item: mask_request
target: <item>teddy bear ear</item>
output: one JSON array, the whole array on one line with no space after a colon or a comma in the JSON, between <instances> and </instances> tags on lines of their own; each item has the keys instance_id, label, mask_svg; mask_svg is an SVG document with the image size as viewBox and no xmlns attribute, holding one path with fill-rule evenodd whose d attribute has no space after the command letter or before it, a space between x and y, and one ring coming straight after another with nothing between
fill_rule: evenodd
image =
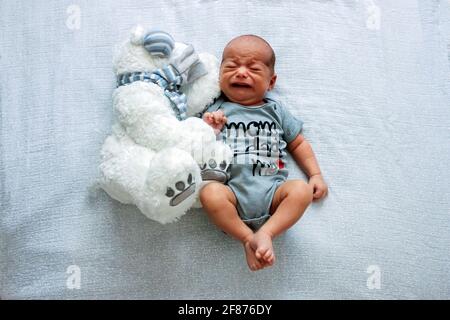
<instances>
[{"instance_id":1,"label":"teddy bear ear","mask_svg":"<svg viewBox=\"0 0 450 320\"><path fill-rule=\"evenodd\" d=\"M131 31L130 40L132 44L137 45L142 45L143 43L144 37L146 32L145 28L141 25L136 25Z\"/></svg>"},{"instance_id":2,"label":"teddy bear ear","mask_svg":"<svg viewBox=\"0 0 450 320\"><path fill-rule=\"evenodd\" d=\"M175 44L173 37L169 34L163 31L150 31L144 35L143 40L143 44L145 48L151 55L160 57L164 58L170 56L174 48Z\"/></svg>"}]
</instances>

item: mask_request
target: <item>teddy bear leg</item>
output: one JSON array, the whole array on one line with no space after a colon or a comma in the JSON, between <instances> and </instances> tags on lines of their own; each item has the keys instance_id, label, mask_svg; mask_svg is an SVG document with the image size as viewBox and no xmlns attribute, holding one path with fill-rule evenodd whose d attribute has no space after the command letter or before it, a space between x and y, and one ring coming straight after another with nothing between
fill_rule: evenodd
<instances>
[{"instance_id":1,"label":"teddy bear leg","mask_svg":"<svg viewBox=\"0 0 450 320\"><path fill-rule=\"evenodd\" d=\"M225 144L219 141L217 141L204 150L203 162L200 166L202 179L203 182L209 182L214 181L222 183L226 183L229 178L228 168L232 160L232 154L230 148Z\"/></svg>"},{"instance_id":2,"label":"teddy bear leg","mask_svg":"<svg viewBox=\"0 0 450 320\"><path fill-rule=\"evenodd\" d=\"M115 130L115 134L110 135L105 141L102 148L102 161L99 167L100 173L99 184L111 197L125 204L134 204L134 198L139 195L145 183L145 179L151 159L153 158L154 152L147 148L137 145L119 130Z\"/></svg>"},{"instance_id":3,"label":"teddy bear leg","mask_svg":"<svg viewBox=\"0 0 450 320\"><path fill-rule=\"evenodd\" d=\"M170 148L159 151L151 160L146 178L145 185L141 198L137 201L137 205L146 216L161 223L166 223L176 221L190 209L195 199L198 195L199 187L201 180L200 170L197 164L189 153L177 148Z\"/></svg>"},{"instance_id":4,"label":"teddy bear leg","mask_svg":"<svg viewBox=\"0 0 450 320\"><path fill-rule=\"evenodd\" d=\"M201 174L202 181L199 187L199 191L207 184L213 182L217 182L225 184L229 178L229 170L228 170L232 160L232 153L229 147L225 144L218 141L205 148L203 157L203 161L200 166ZM194 208L201 208L202 205L198 197L197 197L193 205Z\"/></svg>"},{"instance_id":5,"label":"teddy bear leg","mask_svg":"<svg viewBox=\"0 0 450 320\"><path fill-rule=\"evenodd\" d=\"M211 127L207 125L200 119L192 117L182 122L182 129L187 133L179 143L178 147L190 153L200 167L203 181L216 181L224 183L228 180L227 169L232 158L231 151L227 145L222 142L217 140Z\"/></svg>"}]
</instances>

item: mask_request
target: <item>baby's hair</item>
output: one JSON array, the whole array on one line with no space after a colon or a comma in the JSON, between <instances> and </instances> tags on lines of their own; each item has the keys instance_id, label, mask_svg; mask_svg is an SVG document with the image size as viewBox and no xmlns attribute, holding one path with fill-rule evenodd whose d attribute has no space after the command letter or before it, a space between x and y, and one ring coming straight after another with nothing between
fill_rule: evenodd
<instances>
[{"instance_id":1,"label":"baby's hair","mask_svg":"<svg viewBox=\"0 0 450 320\"><path fill-rule=\"evenodd\" d=\"M275 53L273 49L269 43L263 38L259 36L252 34L246 34L234 38L228 42L225 48L232 43L232 42L242 38L248 38L255 39L261 41L270 49L271 55L268 61L266 61L266 64L274 74L276 58ZM223 58L222 56L222 60L223 62Z\"/></svg>"}]
</instances>

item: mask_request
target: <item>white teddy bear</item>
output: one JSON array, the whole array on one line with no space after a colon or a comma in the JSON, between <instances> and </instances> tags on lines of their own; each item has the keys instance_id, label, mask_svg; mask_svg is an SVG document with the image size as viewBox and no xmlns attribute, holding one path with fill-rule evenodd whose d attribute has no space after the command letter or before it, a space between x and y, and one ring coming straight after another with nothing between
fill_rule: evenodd
<instances>
[{"instance_id":1,"label":"white teddy bear","mask_svg":"<svg viewBox=\"0 0 450 320\"><path fill-rule=\"evenodd\" d=\"M160 31L148 31L138 26L132 31L131 36L119 49L114 58L114 70L118 78L118 85L113 95L113 106L118 121L113 127L113 132L106 140L101 150L100 185L111 197L125 204L134 204L149 218L162 223L175 221L198 201L198 192L204 183L214 180L224 183L227 179L227 169L232 157L229 147L216 139L213 129L201 119L193 116L202 111L220 95L218 80L219 63L216 57L206 53L196 54L192 46L177 42L167 33Z\"/></svg>"}]
</instances>

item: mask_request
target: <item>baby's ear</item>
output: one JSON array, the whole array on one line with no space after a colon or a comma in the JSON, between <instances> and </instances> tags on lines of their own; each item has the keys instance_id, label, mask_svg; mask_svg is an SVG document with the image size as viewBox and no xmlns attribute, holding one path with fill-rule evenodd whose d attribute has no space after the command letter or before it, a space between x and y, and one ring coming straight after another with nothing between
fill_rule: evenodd
<instances>
[{"instance_id":1,"label":"baby's ear","mask_svg":"<svg viewBox=\"0 0 450 320\"><path fill-rule=\"evenodd\" d=\"M269 84L269 88L268 89L269 91L273 89L275 85L277 79L277 75L274 73L271 77Z\"/></svg>"}]
</instances>

